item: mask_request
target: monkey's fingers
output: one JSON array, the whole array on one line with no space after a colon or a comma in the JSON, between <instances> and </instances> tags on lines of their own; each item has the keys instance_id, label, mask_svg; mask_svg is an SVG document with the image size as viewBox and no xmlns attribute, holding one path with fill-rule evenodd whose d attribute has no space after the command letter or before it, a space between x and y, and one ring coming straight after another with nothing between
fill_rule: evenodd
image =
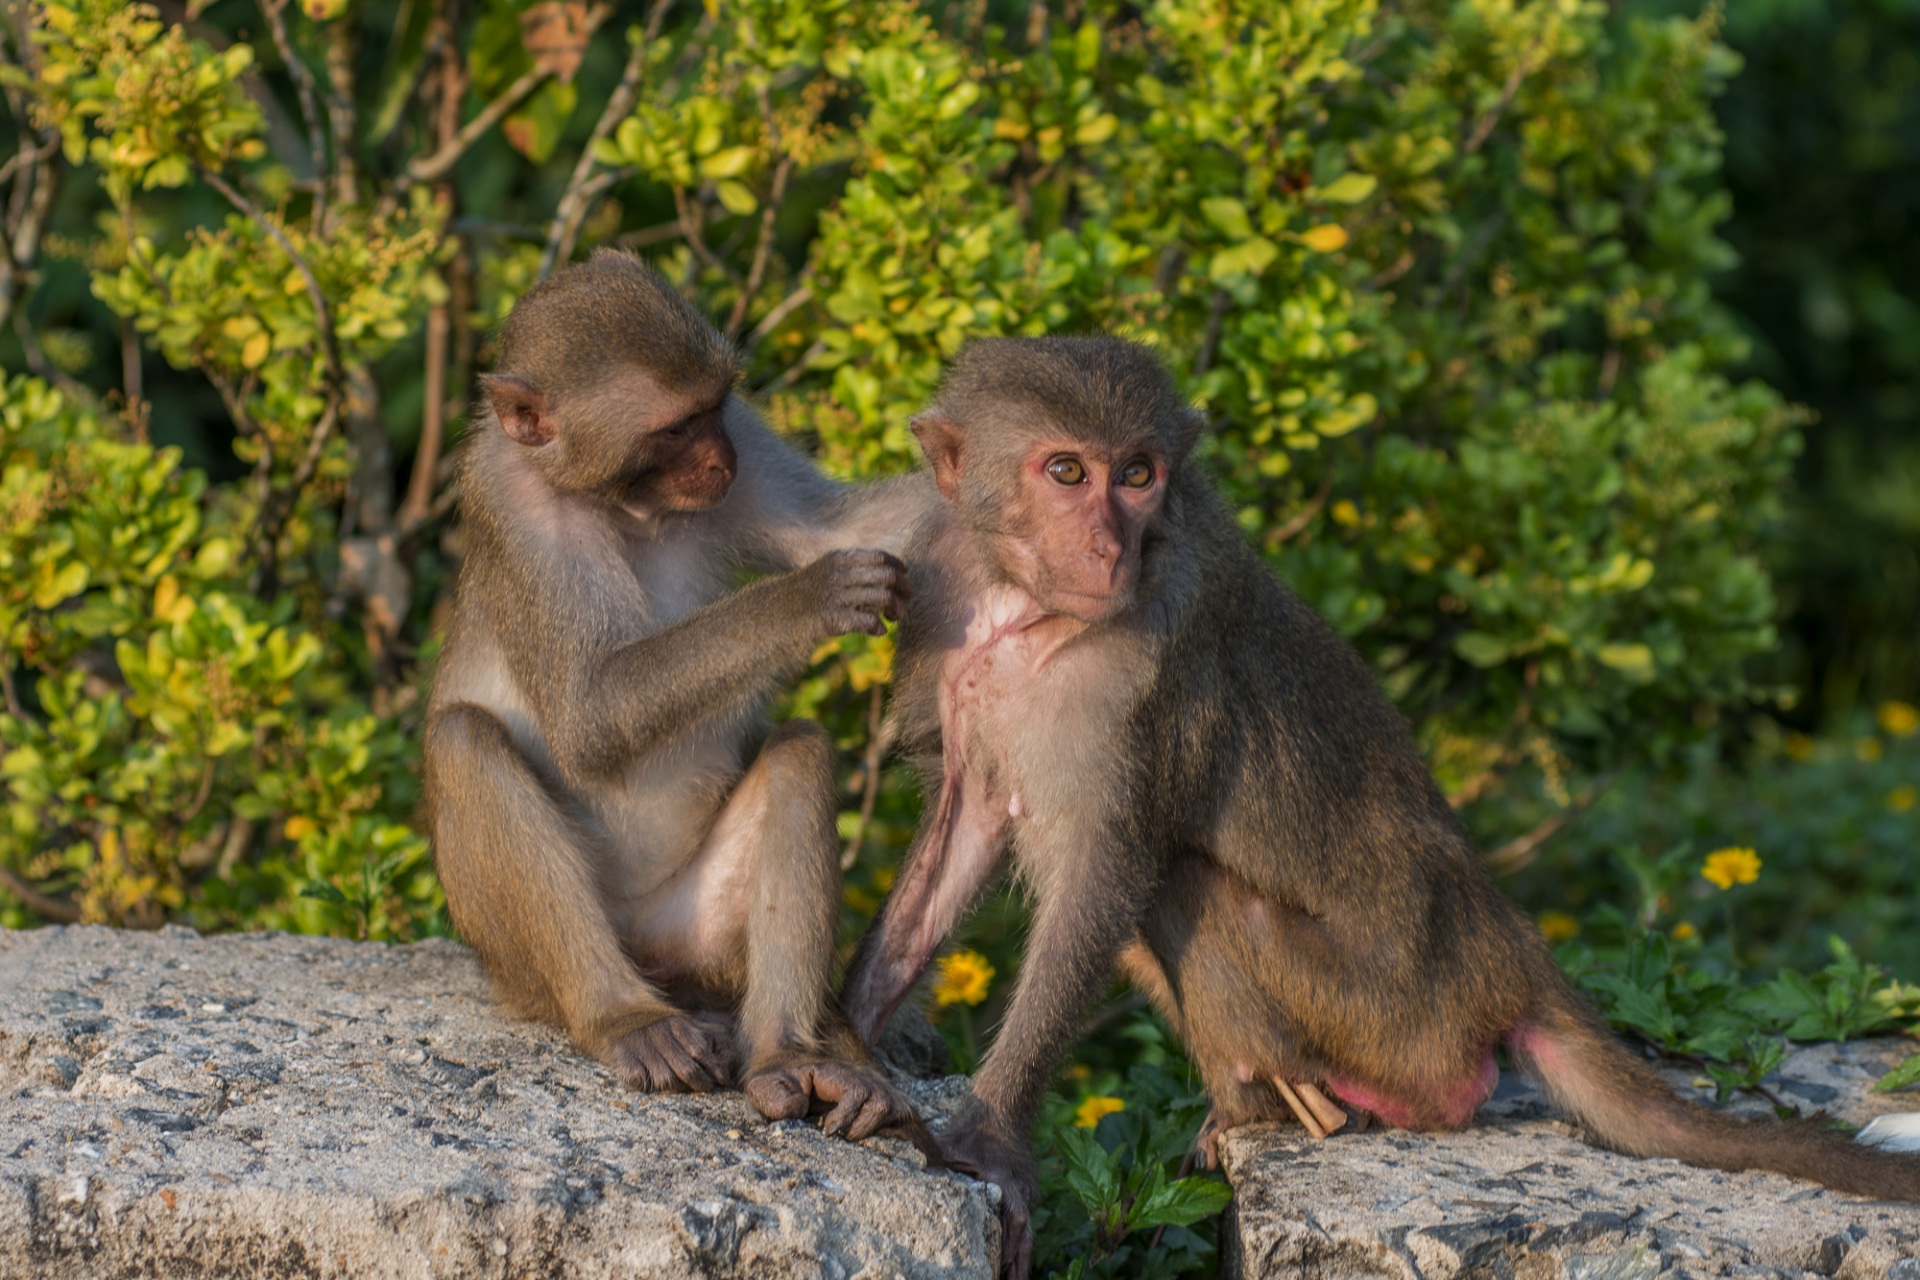
<instances>
[{"instance_id":1,"label":"monkey's fingers","mask_svg":"<svg viewBox=\"0 0 1920 1280\"><path fill-rule=\"evenodd\" d=\"M755 1071L743 1081L742 1088L757 1110L769 1120L793 1119L805 1116L812 1102L812 1096L806 1085L792 1070Z\"/></svg>"},{"instance_id":2,"label":"monkey's fingers","mask_svg":"<svg viewBox=\"0 0 1920 1280\"><path fill-rule=\"evenodd\" d=\"M703 1017L674 1019L670 1032L681 1048L693 1061L700 1074L712 1082L708 1087L728 1087L732 1082L730 1051L723 1025ZM697 1093L706 1090L692 1086Z\"/></svg>"}]
</instances>

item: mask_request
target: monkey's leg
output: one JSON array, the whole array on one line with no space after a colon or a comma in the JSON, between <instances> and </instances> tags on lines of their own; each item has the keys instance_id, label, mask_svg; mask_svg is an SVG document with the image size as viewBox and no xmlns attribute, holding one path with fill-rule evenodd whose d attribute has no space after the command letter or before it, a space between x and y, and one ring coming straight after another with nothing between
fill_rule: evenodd
<instances>
[{"instance_id":1,"label":"monkey's leg","mask_svg":"<svg viewBox=\"0 0 1920 1280\"><path fill-rule=\"evenodd\" d=\"M562 1024L580 1049L610 1064L634 1087L706 1089L728 1081L732 1054L723 1028L712 1020L682 1014L634 968L606 915L593 868L604 859L594 832L555 801L496 716L472 704L457 704L434 713L425 729L429 794L441 798L431 814L436 863L455 925L482 958L509 1007L526 1016Z\"/></svg>"},{"instance_id":2,"label":"monkey's leg","mask_svg":"<svg viewBox=\"0 0 1920 1280\"><path fill-rule=\"evenodd\" d=\"M755 1105L772 1118L791 1118L827 1103L826 1130L860 1140L883 1125L914 1121L912 1108L865 1051L844 1034L830 1034L843 1021L830 1002L828 980L839 907L839 843L835 824L837 789L831 743L819 725L796 720L775 731L734 789L695 859L652 897L636 924L635 948L716 985L733 985L740 993L737 1024L744 1088Z\"/></svg>"}]
</instances>

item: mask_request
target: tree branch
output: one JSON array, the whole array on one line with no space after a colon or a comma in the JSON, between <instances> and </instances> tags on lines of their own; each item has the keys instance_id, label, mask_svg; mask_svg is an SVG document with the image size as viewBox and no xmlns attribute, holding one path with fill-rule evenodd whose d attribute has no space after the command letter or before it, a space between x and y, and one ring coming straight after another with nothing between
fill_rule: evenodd
<instances>
[{"instance_id":1,"label":"tree branch","mask_svg":"<svg viewBox=\"0 0 1920 1280\"><path fill-rule=\"evenodd\" d=\"M606 188L589 191L588 179L596 165L595 149L630 112L637 100L649 50L674 0L655 0L640 38L635 41L622 74L582 151L550 226L536 279L544 279L559 261L570 259L579 228L598 193Z\"/></svg>"},{"instance_id":2,"label":"tree branch","mask_svg":"<svg viewBox=\"0 0 1920 1280\"><path fill-rule=\"evenodd\" d=\"M326 150L311 71L293 48L284 20L284 11L288 0L259 0L259 7L267 23L275 45L294 85L299 107L306 128L316 184L311 224L317 229L325 225L326 201Z\"/></svg>"},{"instance_id":3,"label":"tree branch","mask_svg":"<svg viewBox=\"0 0 1920 1280\"><path fill-rule=\"evenodd\" d=\"M218 173L201 165L195 165L199 176L225 198L240 212L261 227L279 246L301 275L315 312L316 329L319 334L329 383L329 400L337 397L343 376L329 310L323 290L310 265L278 224L270 219Z\"/></svg>"},{"instance_id":4,"label":"tree branch","mask_svg":"<svg viewBox=\"0 0 1920 1280\"><path fill-rule=\"evenodd\" d=\"M10 869L0 865L0 885L36 913L55 922L69 924L80 922L81 914L79 908L70 902L44 894Z\"/></svg>"}]
</instances>

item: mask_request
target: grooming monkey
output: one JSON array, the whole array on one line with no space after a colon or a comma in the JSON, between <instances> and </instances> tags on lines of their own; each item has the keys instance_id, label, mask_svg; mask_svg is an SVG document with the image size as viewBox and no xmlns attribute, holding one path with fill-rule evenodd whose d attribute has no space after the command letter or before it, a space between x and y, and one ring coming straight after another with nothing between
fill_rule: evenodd
<instances>
[{"instance_id":1,"label":"grooming monkey","mask_svg":"<svg viewBox=\"0 0 1920 1280\"><path fill-rule=\"evenodd\" d=\"M1027 1137L1054 1067L1118 963L1184 1040L1213 1103L1202 1146L1211 1161L1219 1133L1246 1122L1295 1115L1317 1137L1347 1121L1341 1102L1410 1129L1464 1126L1493 1089L1501 1043L1606 1147L1717 1168L1775 1170L1859 1194L1920 1200L1920 1161L1866 1149L1815 1123L1744 1122L1683 1100L1614 1038L1563 977L1531 923L1495 886L1365 662L1259 561L1187 455L1202 425L1148 350L1109 337L982 341L961 353L933 407L912 423L947 506L928 520L910 552L915 587L896 657L896 712L904 742L921 750L929 776L927 816L844 985L844 1005L863 1037L875 1038L1006 852L1035 905L1018 985L974 1084L977 1103L941 1144L949 1162L1003 1186L1007 1271L1026 1274L1035 1173Z\"/></svg>"},{"instance_id":2,"label":"grooming monkey","mask_svg":"<svg viewBox=\"0 0 1920 1280\"><path fill-rule=\"evenodd\" d=\"M823 478L735 397L736 353L663 279L632 257L605 251L538 284L511 311L460 478L469 545L427 715L424 768L428 823L452 917L514 1013L563 1025L575 1043L638 1089L703 1091L738 1080L761 1112L780 1119L831 1106L825 1128L855 1138L916 1119L834 1008L828 978L839 897L835 770L830 742L818 725L796 721L767 734L765 699L831 635L881 631L907 594L904 566L884 549L933 495L914 479L852 491ZM777 573L733 592L741 567Z\"/></svg>"}]
</instances>

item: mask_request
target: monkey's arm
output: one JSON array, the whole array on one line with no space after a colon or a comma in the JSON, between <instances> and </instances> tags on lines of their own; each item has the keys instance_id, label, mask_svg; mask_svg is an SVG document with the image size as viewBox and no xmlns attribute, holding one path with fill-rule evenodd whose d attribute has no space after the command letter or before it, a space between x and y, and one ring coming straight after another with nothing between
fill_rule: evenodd
<instances>
[{"instance_id":1,"label":"monkey's arm","mask_svg":"<svg viewBox=\"0 0 1920 1280\"><path fill-rule=\"evenodd\" d=\"M744 414L729 418L728 429L739 457L739 475L727 505L733 509L737 559L749 567L776 572L807 564L832 550L874 547L899 556L921 521L942 502L929 476L919 472L858 485L842 484L821 474L812 462L759 422Z\"/></svg>"},{"instance_id":2,"label":"monkey's arm","mask_svg":"<svg viewBox=\"0 0 1920 1280\"><path fill-rule=\"evenodd\" d=\"M633 638L609 640L596 650L579 636L578 618L562 613L539 621L563 644L586 649L575 661L540 664L522 677L556 688L538 703L550 708L542 723L557 762L571 777L601 777L670 744L692 726L746 711L785 675L803 665L816 645L830 636L851 632L880 633L883 617L897 617L907 591L904 566L880 551L844 551L820 558L807 568L749 585L661 629Z\"/></svg>"}]
</instances>

